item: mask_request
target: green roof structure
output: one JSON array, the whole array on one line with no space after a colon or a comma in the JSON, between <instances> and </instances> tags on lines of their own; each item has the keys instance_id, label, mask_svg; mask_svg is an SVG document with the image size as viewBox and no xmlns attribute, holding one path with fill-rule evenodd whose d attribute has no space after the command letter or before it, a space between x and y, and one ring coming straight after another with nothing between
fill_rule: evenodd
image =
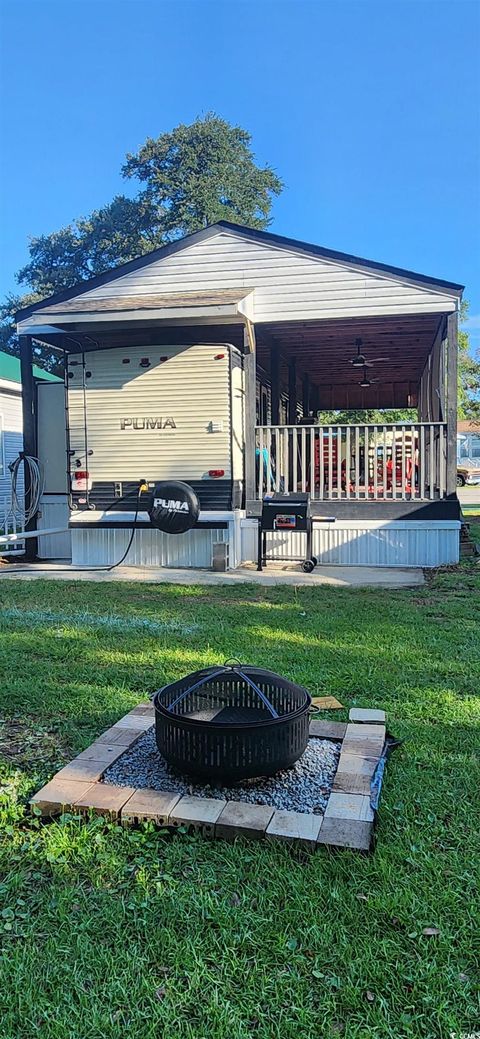
<instances>
[{"instance_id":1,"label":"green roof structure","mask_svg":"<svg viewBox=\"0 0 480 1039\"><path fill-rule=\"evenodd\" d=\"M21 384L20 358L0 351L0 380L3 380L16 383ZM35 379L58 382L61 381L57 376L43 369L36 365L33 365L33 374Z\"/></svg>"}]
</instances>

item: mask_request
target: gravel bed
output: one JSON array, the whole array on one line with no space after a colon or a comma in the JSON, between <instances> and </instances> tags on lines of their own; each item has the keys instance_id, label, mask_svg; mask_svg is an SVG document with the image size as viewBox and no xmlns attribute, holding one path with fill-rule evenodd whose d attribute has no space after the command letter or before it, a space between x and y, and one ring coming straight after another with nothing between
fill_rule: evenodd
<instances>
[{"instance_id":1,"label":"gravel bed","mask_svg":"<svg viewBox=\"0 0 480 1039\"><path fill-rule=\"evenodd\" d=\"M231 800L240 800L308 814L323 814L330 794L340 752L339 745L329 740L310 738L305 752L292 768L280 771L275 776L248 780L232 786L209 785L195 782L189 777L179 773L168 765L158 751L155 740L155 731L153 725L104 774L103 781L117 785L164 790L203 797Z\"/></svg>"}]
</instances>

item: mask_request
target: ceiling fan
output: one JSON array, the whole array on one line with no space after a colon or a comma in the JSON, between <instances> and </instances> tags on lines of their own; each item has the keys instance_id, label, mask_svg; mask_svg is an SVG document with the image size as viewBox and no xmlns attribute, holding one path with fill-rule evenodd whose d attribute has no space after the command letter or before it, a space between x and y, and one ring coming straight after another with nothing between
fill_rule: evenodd
<instances>
[{"instance_id":1,"label":"ceiling fan","mask_svg":"<svg viewBox=\"0 0 480 1039\"><path fill-rule=\"evenodd\" d=\"M380 382L380 378L370 378L368 374L366 364L363 367L363 375L362 379L358 385L362 388L369 388L372 384Z\"/></svg>"},{"instance_id":2,"label":"ceiling fan","mask_svg":"<svg viewBox=\"0 0 480 1039\"><path fill-rule=\"evenodd\" d=\"M355 341L355 345L357 349L357 353L354 358L350 360L350 362L354 368L361 368L370 367L377 363L389 361L390 357L378 357L368 360L362 350L362 339L358 337Z\"/></svg>"}]
</instances>

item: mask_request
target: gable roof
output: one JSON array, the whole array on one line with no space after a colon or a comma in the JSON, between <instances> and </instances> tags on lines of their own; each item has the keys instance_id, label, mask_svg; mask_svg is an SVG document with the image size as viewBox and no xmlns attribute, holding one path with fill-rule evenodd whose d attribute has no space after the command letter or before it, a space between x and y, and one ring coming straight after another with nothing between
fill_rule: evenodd
<instances>
[{"instance_id":1,"label":"gable roof","mask_svg":"<svg viewBox=\"0 0 480 1039\"><path fill-rule=\"evenodd\" d=\"M480 418L478 419L472 419L462 420L458 421L457 426L457 433L474 433L480 435Z\"/></svg>"},{"instance_id":2,"label":"gable roof","mask_svg":"<svg viewBox=\"0 0 480 1039\"><path fill-rule=\"evenodd\" d=\"M464 286L352 255L343 253L268 232L257 230L225 221L220 221L215 224L159 248L138 258L116 267L52 296L21 309L15 316L16 321L21 321L47 305L52 306L88 292L102 285L116 280L128 274L202 241L206 241L224 231L229 231L238 237L266 245L271 245L327 260L350 264L401 278L406 278L421 285L429 285L461 296Z\"/></svg>"}]
</instances>

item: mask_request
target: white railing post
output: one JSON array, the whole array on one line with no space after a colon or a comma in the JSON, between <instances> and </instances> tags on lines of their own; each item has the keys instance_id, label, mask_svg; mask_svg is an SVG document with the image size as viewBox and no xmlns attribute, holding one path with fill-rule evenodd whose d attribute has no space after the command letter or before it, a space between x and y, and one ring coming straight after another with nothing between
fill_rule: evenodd
<instances>
[{"instance_id":1,"label":"white railing post","mask_svg":"<svg viewBox=\"0 0 480 1039\"><path fill-rule=\"evenodd\" d=\"M346 445L345 485L346 498L350 500L350 489L352 465L351 450L351 430L350 426L346 426L346 436L345 441Z\"/></svg>"},{"instance_id":2,"label":"white railing post","mask_svg":"<svg viewBox=\"0 0 480 1039\"><path fill-rule=\"evenodd\" d=\"M297 488L298 475L297 471L298 467L298 443L297 428L295 425L292 429L292 490L296 490Z\"/></svg>"},{"instance_id":3,"label":"white railing post","mask_svg":"<svg viewBox=\"0 0 480 1039\"><path fill-rule=\"evenodd\" d=\"M314 426L312 426L309 431L310 435L309 439L310 443L310 465L309 467L310 479L309 483L311 500L316 500L316 483L315 460L315 433L316 431Z\"/></svg>"}]
</instances>

